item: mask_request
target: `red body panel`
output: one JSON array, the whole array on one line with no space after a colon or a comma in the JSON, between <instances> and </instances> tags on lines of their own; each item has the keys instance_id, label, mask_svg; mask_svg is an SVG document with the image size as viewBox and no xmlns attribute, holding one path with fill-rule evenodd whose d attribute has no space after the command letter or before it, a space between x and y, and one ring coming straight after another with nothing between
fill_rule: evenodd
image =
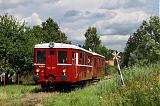
<instances>
[{"instance_id":1,"label":"red body panel","mask_svg":"<svg viewBox=\"0 0 160 106\"><path fill-rule=\"evenodd\" d=\"M54 83L67 82L71 82L71 83L94 78L99 77L104 75L104 71L105 63L102 63L106 61L105 60L104 58L99 56L95 56L92 54L77 49L65 48L35 48L34 51L34 76L39 77L35 81L39 83L50 82ZM38 55L37 51L38 52L42 52L45 53L45 61L44 63L40 63L37 61ZM64 63L59 63L59 61L61 57L59 56L59 52L63 52L67 53L66 62ZM37 69L39 69L39 72L37 72ZM42 56L39 53L40 57Z\"/></svg>"}]
</instances>

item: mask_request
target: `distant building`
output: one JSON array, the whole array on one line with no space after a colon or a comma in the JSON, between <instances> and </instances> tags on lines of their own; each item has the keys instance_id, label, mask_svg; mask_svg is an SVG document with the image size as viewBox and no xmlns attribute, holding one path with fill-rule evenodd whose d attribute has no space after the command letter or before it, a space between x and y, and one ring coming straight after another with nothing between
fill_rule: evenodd
<instances>
[{"instance_id":1,"label":"distant building","mask_svg":"<svg viewBox=\"0 0 160 106\"><path fill-rule=\"evenodd\" d=\"M105 64L112 66L115 66L114 60L107 60L109 61L105 61Z\"/></svg>"}]
</instances>

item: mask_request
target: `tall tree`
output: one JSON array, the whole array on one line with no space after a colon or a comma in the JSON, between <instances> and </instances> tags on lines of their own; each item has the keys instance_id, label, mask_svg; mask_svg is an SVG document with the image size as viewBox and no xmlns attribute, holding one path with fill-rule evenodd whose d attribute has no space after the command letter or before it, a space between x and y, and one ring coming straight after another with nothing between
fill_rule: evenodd
<instances>
[{"instance_id":1,"label":"tall tree","mask_svg":"<svg viewBox=\"0 0 160 106\"><path fill-rule=\"evenodd\" d=\"M13 53L17 48L19 45L17 44L20 39L24 39L22 38L25 27L24 26L24 22L23 24L19 24L15 18L14 17L7 14L6 14L2 16L0 16L0 44L1 54L0 52L1 67L1 71L11 71L12 67L11 69L11 64L9 63L11 58L12 58Z\"/></svg>"},{"instance_id":2,"label":"tall tree","mask_svg":"<svg viewBox=\"0 0 160 106\"><path fill-rule=\"evenodd\" d=\"M93 51L98 52L98 48L102 45L101 44L100 36L97 35L97 31L95 27L89 27L86 32L85 35L86 40L85 38L84 48L86 49L90 49L89 48Z\"/></svg>"},{"instance_id":3,"label":"tall tree","mask_svg":"<svg viewBox=\"0 0 160 106\"><path fill-rule=\"evenodd\" d=\"M146 60L146 62L152 62L156 60L157 62L159 52L158 50L160 41L160 24L159 20L160 18L157 16L153 16L155 17L149 17L151 18L147 21L143 21L142 25L140 27L136 32L131 35L127 42L122 61L122 65L125 66L131 65L141 60ZM152 55L152 56L150 55L151 53ZM151 52L152 50L152 54ZM156 56L157 58L155 58ZM151 46L148 46L149 45Z\"/></svg>"},{"instance_id":4,"label":"tall tree","mask_svg":"<svg viewBox=\"0 0 160 106\"><path fill-rule=\"evenodd\" d=\"M18 73L23 73L31 70L33 61L33 54L31 51L31 50L33 47L33 45L32 45L34 41L33 38L26 33L26 30L28 30L25 25L25 23L20 23L11 15L5 14L0 16L0 72L10 73L10 74L15 72Z\"/></svg>"},{"instance_id":5,"label":"tall tree","mask_svg":"<svg viewBox=\"0 0 160 106\"><path fill-rule=\"evenodd\" d=\"M66 37L65 33L63 33L60 29L58 25L52 18L48 18L45 22L42 22L42 29L43 37L42 35L43 42L60 42L65 43L69 43L71 42L67 40L67 35Z\"/></svg>"},{"instance_id":6,"label":"tall tree","mask_svg":"<svg viewBox=\"0 0 160 106\"><path fill-rule=\"evenodd\" d=\"M104 45L103 47L100 39L100 35L99 37L97 33L96 27L89 27L86 32L84 36L85 36L86 40L85 38L84 48L89 50L90 49L93 51L98 53L104 56L105 56L106 60L108 60L112 58L111 50L108 50Z\"/></svg>"}]
</instances>

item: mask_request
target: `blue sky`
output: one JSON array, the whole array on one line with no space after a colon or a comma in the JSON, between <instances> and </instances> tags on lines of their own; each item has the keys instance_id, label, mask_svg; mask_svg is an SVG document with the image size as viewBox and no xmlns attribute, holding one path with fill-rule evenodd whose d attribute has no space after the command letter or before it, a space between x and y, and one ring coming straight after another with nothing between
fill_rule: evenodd
<instances>
[{"instance_id":1,"label":"blue sky","mask_svg":"<svg viewBox=\"0 0 160 106\"><path fill-rule=\"evenodd\" d=\"M83 44L85 39L84 34L88 27L92 26L96 27L101 40L102 40L103 45L111 49L116 49L122 52L124 48L127 40L132 33L136 31L136 30L141 24L143 20L147 20L150 16L159 15L159 0L0 0L0 14L2 14L6 12L13 15L20 21L26 21L28 26L39 25L49 17L53 18L59 25L62 31L66 33L68 37L72 42L74 44Z\"/></svg>"}]
</instances>

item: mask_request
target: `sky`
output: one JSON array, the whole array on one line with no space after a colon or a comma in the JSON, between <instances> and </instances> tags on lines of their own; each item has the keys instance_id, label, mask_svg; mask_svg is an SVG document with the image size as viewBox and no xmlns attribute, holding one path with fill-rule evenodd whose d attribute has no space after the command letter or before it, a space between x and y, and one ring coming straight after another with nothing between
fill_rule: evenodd
<instances>
[{"instance_id":1,"label":"sky","mask_svg":"<svg viewBox=\"0 0 160 106\"><path fill-rule=\"evenodd\" d=\"M74 45L78 44L82 45L85 39L84 34L89 27L96 27L98 35L99 35L103 45L110 49L118 50L119 51L123 51L125 47L127 41L130 35L138 29L141 24L143 20L148 20L150 16L159 16L160 0L0 0L0 14L8 13L16 17L19 21L23 21L27 22L27 26L39 25L48 18L50 17L56 21L63 32L65 32L69 40L71 40Z\"/></svg>"}]
</instances>

